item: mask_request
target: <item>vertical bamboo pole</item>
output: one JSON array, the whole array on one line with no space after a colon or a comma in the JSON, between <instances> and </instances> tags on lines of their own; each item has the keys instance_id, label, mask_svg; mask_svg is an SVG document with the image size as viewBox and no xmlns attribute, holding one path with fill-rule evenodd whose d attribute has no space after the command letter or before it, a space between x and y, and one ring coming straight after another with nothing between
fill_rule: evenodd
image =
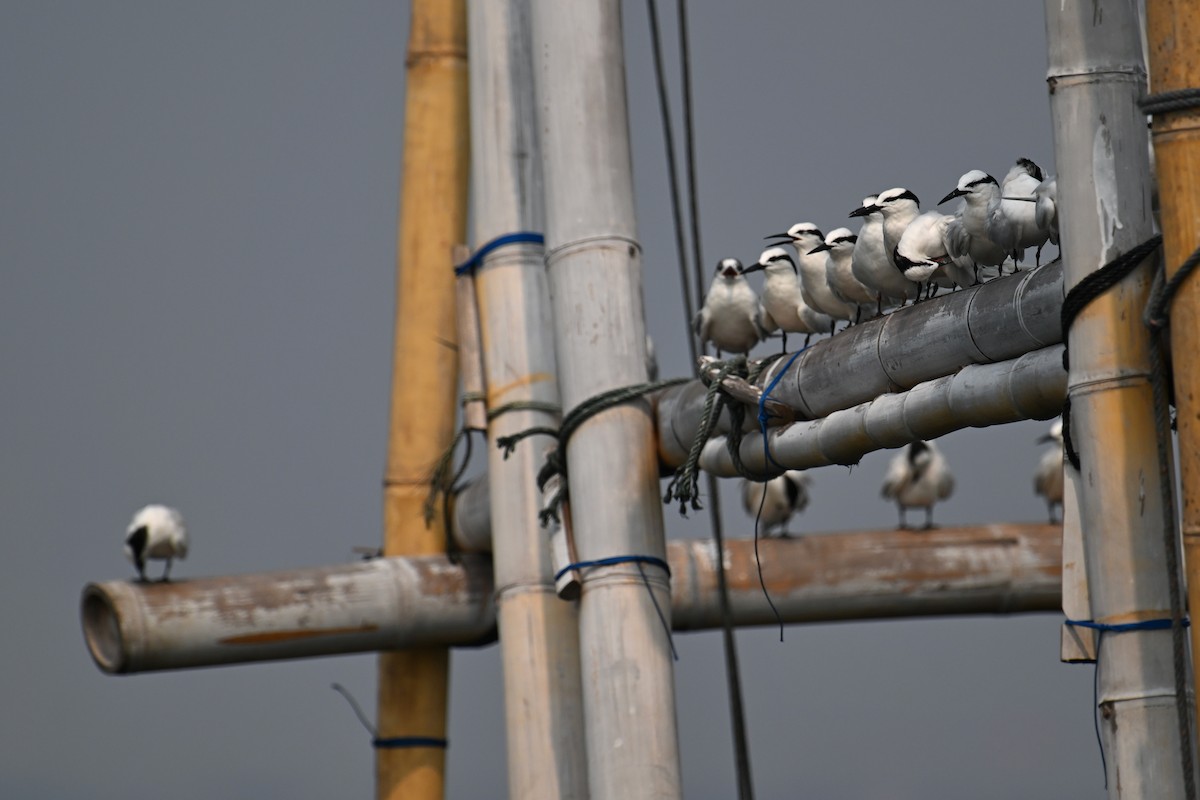
<instances>
[{"instance_id":1,"label":"vertical bamboo pole","mask_svg":"<svg viewBox=\"0 0 1200 800\"><path fill-rule=\"evenodd\" d=\"M497 618L503 660L507 735L509 798L587 798L577 607L556 597L548 542L537 521L541 498L535 481L547 439L533 439L519 446L507 460L499 448L489 447L488 464ZM531 32L529 0L469 0L469 16L472 134L472 175L474 238L477 246L504 234L544 229L542 172L533 103ZM503 247L486 256L476 273L489 408L517 401L534 401L554 406L559 404L549 296L542 244L522 243ZM559 414L523 409L498 416L488 424L489 441L535 426L557 427Z\"/></svg>"},{"instance_id":2,"label":"vertical bamboo pole","mask_svg":"<svg viewBox=\"0 0 1200 800\"><path fill-rule=\"evenodd\" d=\"M465 3L461 0L413 0L407 65L404 143L398 237L396 319L389 438L384 485L384 553L390 555L435 553L445 549L440 513L427 529L422 511L432 467L454 434L457 380L454 275L449 261L452 245L465 239L467 176L467 84ZM449 655L444 647L382 653L379 658L377 730L382 738L411 736L445 738ZM377 798L434 799L443 797L445 749L426 746L376 749Z\"/></svg>"},{"instance_id":3,"label":"vertical bamboo pole","mask_svg":"<svg viewBox=\"0 0 1200 800\"><path fill-rule=\"evenodd\" d=\"M1141 317L1151 280L1142 268L1090 304L1078 317L1069 335L1071 431L1082 461L1081 481L1083 537L1091 611L1096 621L1115 625L1170 616L1162 535L1165 514L1160 500L1151 387L1148 380L1149 338ZM1146 123L1136 104L1146 85L1136 1L1100 0L1084 4L1049 0L1045 3L1050 65L1048 78L1058 174L1060 220L1067 286L1074 286L1089 273L1152 236ZM1172 798L1184 796L1169 630L1138 631L1102 634L1098 648L1098 700L1110 798Z\"/></svg>"},{"instance_id":4,"label":"vertical bamboo pole","mask_svg":"<svg viewBox=\"0 0 1200 800\"><path fill-rule=\"evenodd\" d=\"M1169 311L1178 428L1182 494L1182 529L1187 575L1188 600L1194 616L1200 605L1200 366L1196 363L1200 342L1200 276L1193 276L1181 284ZM1167 275L1171 276L1200 243L1200 108L1155 115L1153 129ZM1147 16L1151 86L1155 94L1184 88L1200 88L1200 8L1196 3L1177 0L1152 0L1147 3ZM1200 624L1193 624L1191 630L1192 654L1200 652ZM1193 699L1200 700L1200 688L1196 689Z\"/></svg>"},{"instance_id":5,"label":"vertical bamboo pole","mask_svg":"<svg viewBox=\"0 0 1200 800\"><path fill-rule=\"evenodd\" d=\"M546 257L554 316L560 393L566 410L602 391L646 381L640 254L635 228L619 0L533 1L534 80L546 186ZM590 795L595 800L636 797L679 798L680 774L669 629L670 599L668 576L656 566L623 563L584 571L579 620ZM583 560L634 555L664 558L665 548L653 425L649 404L639 400L603 412L586 421L573 436L567 454L572 515L578 555Z\"/></svg>"}]
</instances>

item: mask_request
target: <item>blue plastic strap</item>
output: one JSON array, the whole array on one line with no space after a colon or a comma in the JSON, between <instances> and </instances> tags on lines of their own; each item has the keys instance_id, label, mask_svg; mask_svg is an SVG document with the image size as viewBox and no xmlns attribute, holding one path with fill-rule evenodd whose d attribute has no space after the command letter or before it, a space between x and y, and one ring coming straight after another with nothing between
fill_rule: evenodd
<instances>
[{"instance_id":1,"label":"blue plastic strap","mask_svg":"<svg viewBox=\"0 0 1200 800\"><path fill-rule=\"evenodd\" d=\"M1168 630L1172 628L1172 618L1159 618L1128 623L1116 624L1100 623L1093 620L1076 620L1066 619L1064 623L1070 626L1086 628L1109 633L1120 633L1140 631ZM1189 618L1182 618L1181 623L1184 628L1191 626Z\"/></svg>"},{"instance_id":2,"label":"blue plastic strap","mask_svg":"<svg viewBox=\"0 0 1200 800\"><path fill-rule=\"evenodd\" d=\"M788 360L782 369L772 379L760 397L759 404L758 421L762 432L764 451L766 460L780 469L785 469L772 456L769 447L767 426L770 416L766 409L765 404L771 393L798 357L807 349L807 345L794 353Z\"/></svg>"},{"instance_id":3,"label":"blue plastic strap","mask_svg":"<svg viewBox=\"0 0 1200 800\"><path fill-rule=\"evenodd\" d=\"M468 260L454 268L456 275L462 275L475 270L486 256L495 250L506 245L523 243L544 244L545 240L543 234L535 232L522 231L499 236L491 240L476 250Z\"/></svg>"},{"instance_id":4,"label":"blue plastic strap","mask_svg":"<svg viewBox=\"0 0 1200 800\"><path fill-rule=\"evenodd\" d=\"M571 571L594 567L611 566L626 563L634 563L647 564L661 568L670 576L671 574L669 566L665 560L656 557L641 555L628 555L626 556L616 556L593 560L576 562L568 565L560 570L555 575L555 581L559 580L563 575Z\"/></svg>"},{"instance_id":5,"label":"blue plastic strap","mask_svg":"<svg viewBox=\"0 0 1200 800\"><path fill-rule=\"evenodd\" d=\"M448 747L448 740L443 738L416 736L402 736L404 737L373 738L372 747L383 749L416 748L421 747L445 749Z\"/></svg>"}]
</instances>

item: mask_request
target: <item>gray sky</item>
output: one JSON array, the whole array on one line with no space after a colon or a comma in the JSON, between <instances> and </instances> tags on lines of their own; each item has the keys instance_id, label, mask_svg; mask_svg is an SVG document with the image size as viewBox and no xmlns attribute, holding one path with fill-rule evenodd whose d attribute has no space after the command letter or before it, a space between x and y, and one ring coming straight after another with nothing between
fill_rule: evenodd
<instances>
[{"instance_id":1,"label":"gray sky","mask_svg":"<svg viewBox=\"0 0 1200 800\"><path fill-rule=\"evenodd\" d=\"M79 633L78 596L85 581L130 577L119 543L132 511L153 500L181 507L194 541L179 578L349 561L351 546L378 542L390 364L395 234L407 3L38 3L8 4L0 30L0 364L4 380L0 507L9 550L2 562L0 796L57 798L371 796L374 769L368 737L328 683L340 680L373 707L376 659L371 655L114 678L93 667ZM756 257L762 237L803 219L836 228L868 192L905 184L932 206L971 167L1001 175L1018 155L1052 168L1042 4L942 1L921 3L694 3L692 22L705 271L721 256ZM1103 797L1102 776L1092 726L1092 670L1059 664L1057 615L792 627L782 645L772 628L739 633L756 785L763 798ZM626 3L627 54L639 225L655 339L666 376L688 371L644 3ZM1045 510L1030 490L1041 423L946 436L943 448L958 473L958 493L936 513L943 523L1043 519ZM735 793L719 635L679 635L677 688L685 793L690 798L727 798ZM453 656L448 787L451 798L498 796L505 789L500 661L495 646ZM892 526L895 510L876 496L887 454L874 454L855 469L815 470L812 506L796 527L816 531ZM667 511L672 536L709 536L704 516L682 521ZM730 497L726 527L740 537L752 530Z\"/></svg>"}]
</instances>

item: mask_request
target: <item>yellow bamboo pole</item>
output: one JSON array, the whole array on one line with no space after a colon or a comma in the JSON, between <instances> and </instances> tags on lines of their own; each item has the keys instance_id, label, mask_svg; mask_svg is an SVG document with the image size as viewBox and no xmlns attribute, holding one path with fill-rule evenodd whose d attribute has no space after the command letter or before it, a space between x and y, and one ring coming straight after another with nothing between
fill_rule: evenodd
<instances>
[{"instance_id":1,"label":"yellow bamboo pole","mask_svg":"<svg viewBox=\"0 0 1200 800\"><path fill-rule=\"evenodd\" d=\"M1182 283L1170 308L1170 327L1177 411L1182 493L1182 531L1190 609L1200 609L1200 369L1197 364L1200 341L1200 287L1195 276ZM1152 132L1160 198L1167 276L1171 276L1200 243L1200 109L1155 114ZM1155 94L1186 88L1200 88L1200 5L1188 0L1152 0L1147 3L1147 27L1151 89ZM1200 652L1200 624L1191 627L1192 653ZM1200 702L1200 689L1194 695L1194 701Z\"/></svg>"},{"instance_id":2,"label":"yellow bamboo pole","mask_svg":"<svg viewBox=\"0 0 1200 800\"><path fill-rule=\"evenodd\" d=\"M441 514L426 528L423 511L431 469L453 435L457 383L455 283L449 261L452 245L465 240L468 167L468 125L465 3L461 0L413 0L406 72L406 103L397 256L397 302L388 451L384 484L384 551L386 555L430 554L445 550ZM377 722L379 737L445 737L449 654L446 648L428 648L380 654ZM444 795L445 749L437 747L377 748L376 753L376 790L378 798L431 800Z\"/></svg>"}]
</instances>

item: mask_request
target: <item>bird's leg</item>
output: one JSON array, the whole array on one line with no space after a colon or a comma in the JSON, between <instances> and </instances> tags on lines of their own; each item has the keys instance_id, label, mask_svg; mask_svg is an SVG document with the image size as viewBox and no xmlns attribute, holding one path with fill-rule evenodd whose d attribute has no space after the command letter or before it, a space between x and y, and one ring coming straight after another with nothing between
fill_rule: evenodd
<instances>
[{"instance_id":1,"label":"bird's leg","mask_svg":"<svg viewBox=\"0 0 1200 800\"><path fill-rule=\"evenodd\" d=\"M861 321L862 309L861 305L856 305L856 313L854 323L857 324Z\"/></svg>"},{"instance_id":2,"label":"bird's leg","mask_svg":"<svg viewBox=\"0 0 1200 800\"><path fill-rule=\"evenodd\" d=\"M165 566L163 575L161 579L163 583L169 582L169 574L172 564L172 558L168 557Z\"/></svg>"},{"instance_id":3,"label":"bird's leg","mask_svg":"<svg viewBox=\"0 0 1200 800\"><path fill-rule=\"evenodd\" d=\"M782 335L782 352L785 353L787 352L787 332L781 329Z\"/></svg>"},{"instance_id":4,"label":"bird's leg","mask_svg":"<svg viewBox=\"0 0 1200 800\"><path fill-rule=\"evenodd\" d=\"M804 346L806 349L809 345L813 333L808 333L805 338Z\"/></svg>"},{"instance_id":5,"label":"bird's leg","mask_svg":"<svg viewBox=\"0 0 1200 800\"><path fill-rule=\"evenodd\" d=\"M979 274L979 264L973 260L974 277L974 281L977 285L980 281Z\"/></svg>"},{"instance_id":6,"label":"bird's leg","mask_svg":"<svg viewBox=\"0 0 1200 800\"><path fill-rule=\"evenodd\" d=\"M882 292L877 293L877 316L883 316L883 307Z\"/></svg>"},{"instance_id":7,"label":"bird's leg","mask_svg":"<svg viewBox=\"0 0 1200 800\"><path fill-rule=\"evenodd\" d=\"M934 525L932 519L932 504L926 506L926 522L923 529L926 530L930 530L934 528Z\"/></svg>"},{"instance_id":8,"label":"bird's leg","mask_svg":"<svg viewBox=\"0 0 1200 800\"><path fill-rule=\"evenodd\" d=\"M1055 524L1058 520L1056 519L1055 508L1055 504L1053 501L1047 500L1048 511L1049 517L1049 524Z\"/></svg>"},{"instance_id":9,"label":"bird's leg","mask_svg":"<svg viewBox=\"0 0 1200 800\"><path fill-rule=\"evenodd\" d=\"M1035 268L1040 266L1040 256L1045 243L1044 241L1037 249L1035 255Z\"/></svg>"},{"instance_id":10,"label":"bird's leg","mask_svg":"<svg viewBox=\"0 0 1200 800\"><path fill-rule=\"evenodd\" d=\"M784 539L790 539L791 535L787 528L785 523L783 530L779 534L779 538Z\"/></svg>"},{"instance_id":11,"label":"bird's leg","mask_svg":"<svg viewBox=\"0 0 1200 800\"><path fill-rule=\"evenodd\" d=\"M898 503L899 513L899 523L898 530L906 530L908 526L906 522L906 507L902 504Z\"/></svg>"}]
</instances>

